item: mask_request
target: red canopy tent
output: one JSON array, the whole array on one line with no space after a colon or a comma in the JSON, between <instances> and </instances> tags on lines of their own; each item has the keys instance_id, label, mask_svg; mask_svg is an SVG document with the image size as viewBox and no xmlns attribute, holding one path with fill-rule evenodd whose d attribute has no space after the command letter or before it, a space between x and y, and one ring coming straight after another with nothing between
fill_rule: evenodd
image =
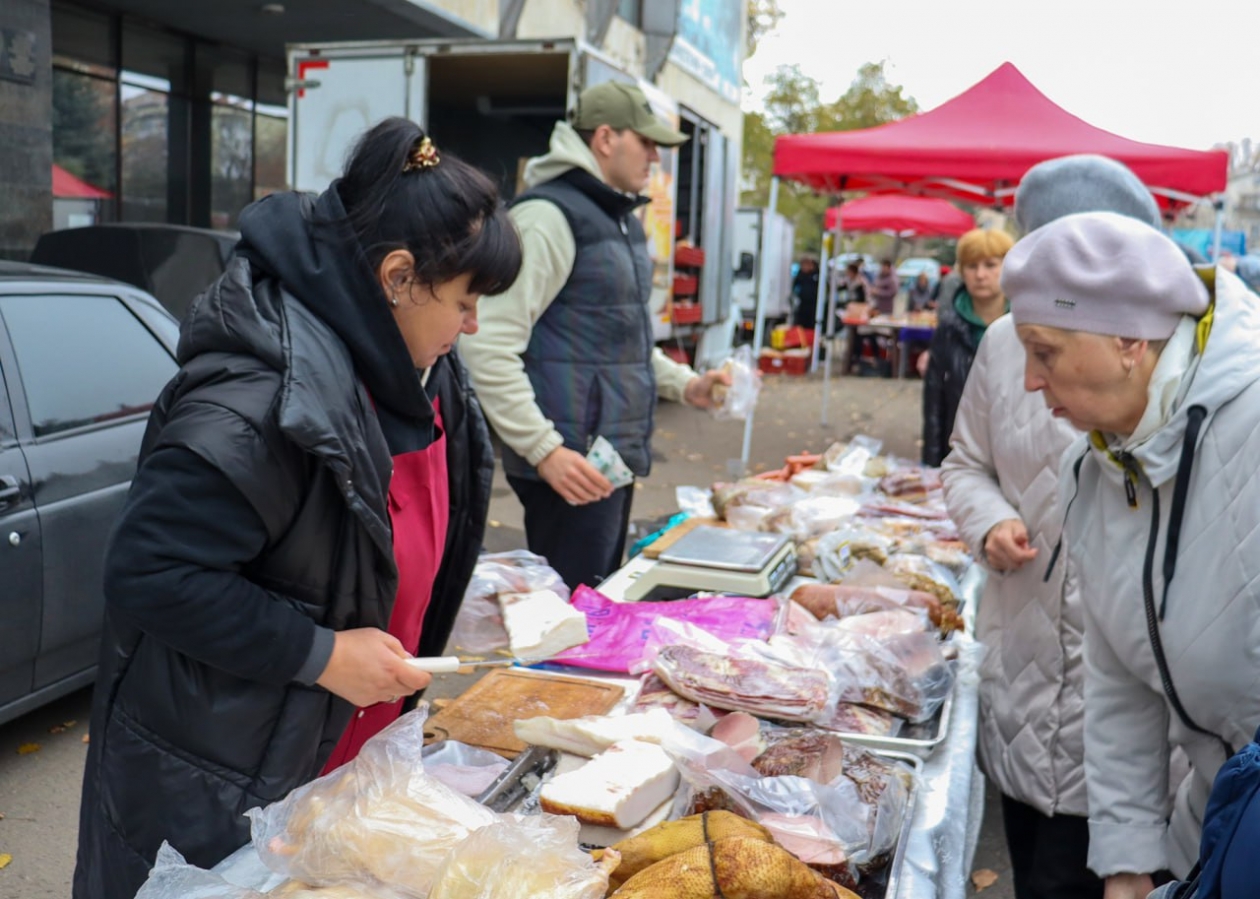
<instances>
[{"instance_id":1,"label":"red canopy tent","mask_svg":"<svg viewBox=\"0 0 1260 899\"><path fill-rule=\"evenodd\" d=\"M976 202L1009 201L1019 180L1034 164L1067 154L1092 153L1108 156L1129 166L1154 193L1185 203L1226 188L1229 155L1224 151L1195 151L1133 141L1095 127L1059 107L1037 89L1014 65L1006 62L979 83L933 110L885 125L856 131L779 136L775 143L773 175L804 183L822 193L849 191L890 192L960 197Z\"/></svg>"},{"instance_id":2,"label":"red canopy tent","mask_svg":"<svg viewBox=\"0 0 1260 899\"><path fill-rule=\"evenodd\" d=\"M71 199L110 199L113 195L109 192L93 185L79 178L59 165L52 164L52 191L54 198Z\"/></svg>"},{"instance_id":3,"label":"red canopy tent","mask_svg":"<svg viewBox=\"0 0 1260 899\"><path fill-rule=\"evenodd\" d=\"M976 227L974 217L944 199L893 195L874 195L857 199L829 208L825 215L825 229L863 232L890 231L903 236L932 236L957 237Z\"/></svg>"}]
</instances>

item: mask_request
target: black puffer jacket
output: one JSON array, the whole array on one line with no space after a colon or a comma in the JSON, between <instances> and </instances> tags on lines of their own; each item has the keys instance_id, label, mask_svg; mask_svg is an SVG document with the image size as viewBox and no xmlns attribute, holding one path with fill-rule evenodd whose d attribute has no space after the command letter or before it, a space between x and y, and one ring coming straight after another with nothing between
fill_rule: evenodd
<instances>
[{"instance_id":1,"label":"black puffer jacket","mask_svg":"<svg viewBox=\"0 0 1260 899\"><path fill-rule=\"evenodd\" d=\"M164 839L197 865L210 867L248 840L247 809L273 802L318 773L353 713L349 704L310 684L322 666L320 646L332 630L388 624L397 582L387 504L392 455L421 448L433 440L433 412L370 269L349 234L319 238L311 217L335 220L343 215L334 190L315 200L297 195L277 195L251 207L242 218L240 257L197 303L182 327L179 370L154 407L132 488L112 542L106 568L106 618L80 819L75 899L133 899ZM483 535L492 462L485 425L457 361L448 358L435 369L448 437L452 514L445 557L426 622L421 652L446 640Z\"/></svg>"},{"instance_id":2,"label":"black puffer jacket","mask_svg":"<svg viewBox=\"0 0 1260 899\"><path fill-rule=\"evenodd\" d=\"M957 314L954 301L963 287L959 286L947 303L941 303L938 315L938 324L931 341L928 367L924 377L923 398L922 463L931 466L939 466L949 451L954 422L964 386L978 347L971 325Z\"/></svg>"}]
</instances>

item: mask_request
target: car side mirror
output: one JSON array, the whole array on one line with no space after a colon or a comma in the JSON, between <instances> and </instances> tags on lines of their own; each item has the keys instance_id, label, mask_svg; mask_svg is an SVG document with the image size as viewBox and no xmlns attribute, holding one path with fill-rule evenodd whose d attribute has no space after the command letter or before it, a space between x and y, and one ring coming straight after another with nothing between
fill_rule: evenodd
<instances>
[{"instance_id":1,"label":"car side mirror","mask_svg":"<svg viewBox=\"0 0 1260 899\"><path fill-rule=\"evenodd\" d=\"M749 252L742 252L740 255L739 265L734 274L734 278L740 280L752 279L754 275L755 256Z\"/></svg>"}]
</instances>

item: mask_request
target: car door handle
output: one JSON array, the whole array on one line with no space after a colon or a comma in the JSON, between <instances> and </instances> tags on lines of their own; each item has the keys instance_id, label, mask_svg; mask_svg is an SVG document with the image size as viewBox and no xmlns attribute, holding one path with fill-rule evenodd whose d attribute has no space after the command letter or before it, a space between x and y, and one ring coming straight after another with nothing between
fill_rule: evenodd
<instances>
[{"instance_id":1,"label":"car door handle","mask_svg":"<svg viewBox=\"0 0 1260 899\"><path fill-rule=\"evenodd\" d=\"M7 505L18 499L20 495L20 487L16 478L8 475L0 475L0 504Z\"/></svg>"}]
</instances>

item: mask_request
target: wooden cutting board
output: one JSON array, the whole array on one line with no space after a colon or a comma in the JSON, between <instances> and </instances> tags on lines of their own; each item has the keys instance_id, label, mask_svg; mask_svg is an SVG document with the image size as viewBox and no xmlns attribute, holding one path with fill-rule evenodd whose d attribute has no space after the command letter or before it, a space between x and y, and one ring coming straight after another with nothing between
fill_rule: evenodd
<instances>
[{"instance_id":1,"label":"wooden cutting board","mask_svg":"<svg viewBox=\"0 0 1260 899\"><path fill-rule=\"evenodd\" d=\"M727 527L726 522L715 518L699 517L691 517L684 520L669 530L643 549L642 555L648 559L656 559L666 550L688 533L699 526Z\"/></svg>"},{"instance_id":2,"label":"wooden cutting board","mask_svg":"<svg viewBox=\"0 0 1260 899\"><path fill-rule=\"evenodd\" d=\"M506 758L513 758L526 748L526 744L516 738L512 723L519 719L541 716L566 719L605 714L623 697L624 689L619 685L578 678L544 674L514 668L494 670L427 720L425 726L425 743L449 739L488 749Z\"/></svg>"}]
</instances>

